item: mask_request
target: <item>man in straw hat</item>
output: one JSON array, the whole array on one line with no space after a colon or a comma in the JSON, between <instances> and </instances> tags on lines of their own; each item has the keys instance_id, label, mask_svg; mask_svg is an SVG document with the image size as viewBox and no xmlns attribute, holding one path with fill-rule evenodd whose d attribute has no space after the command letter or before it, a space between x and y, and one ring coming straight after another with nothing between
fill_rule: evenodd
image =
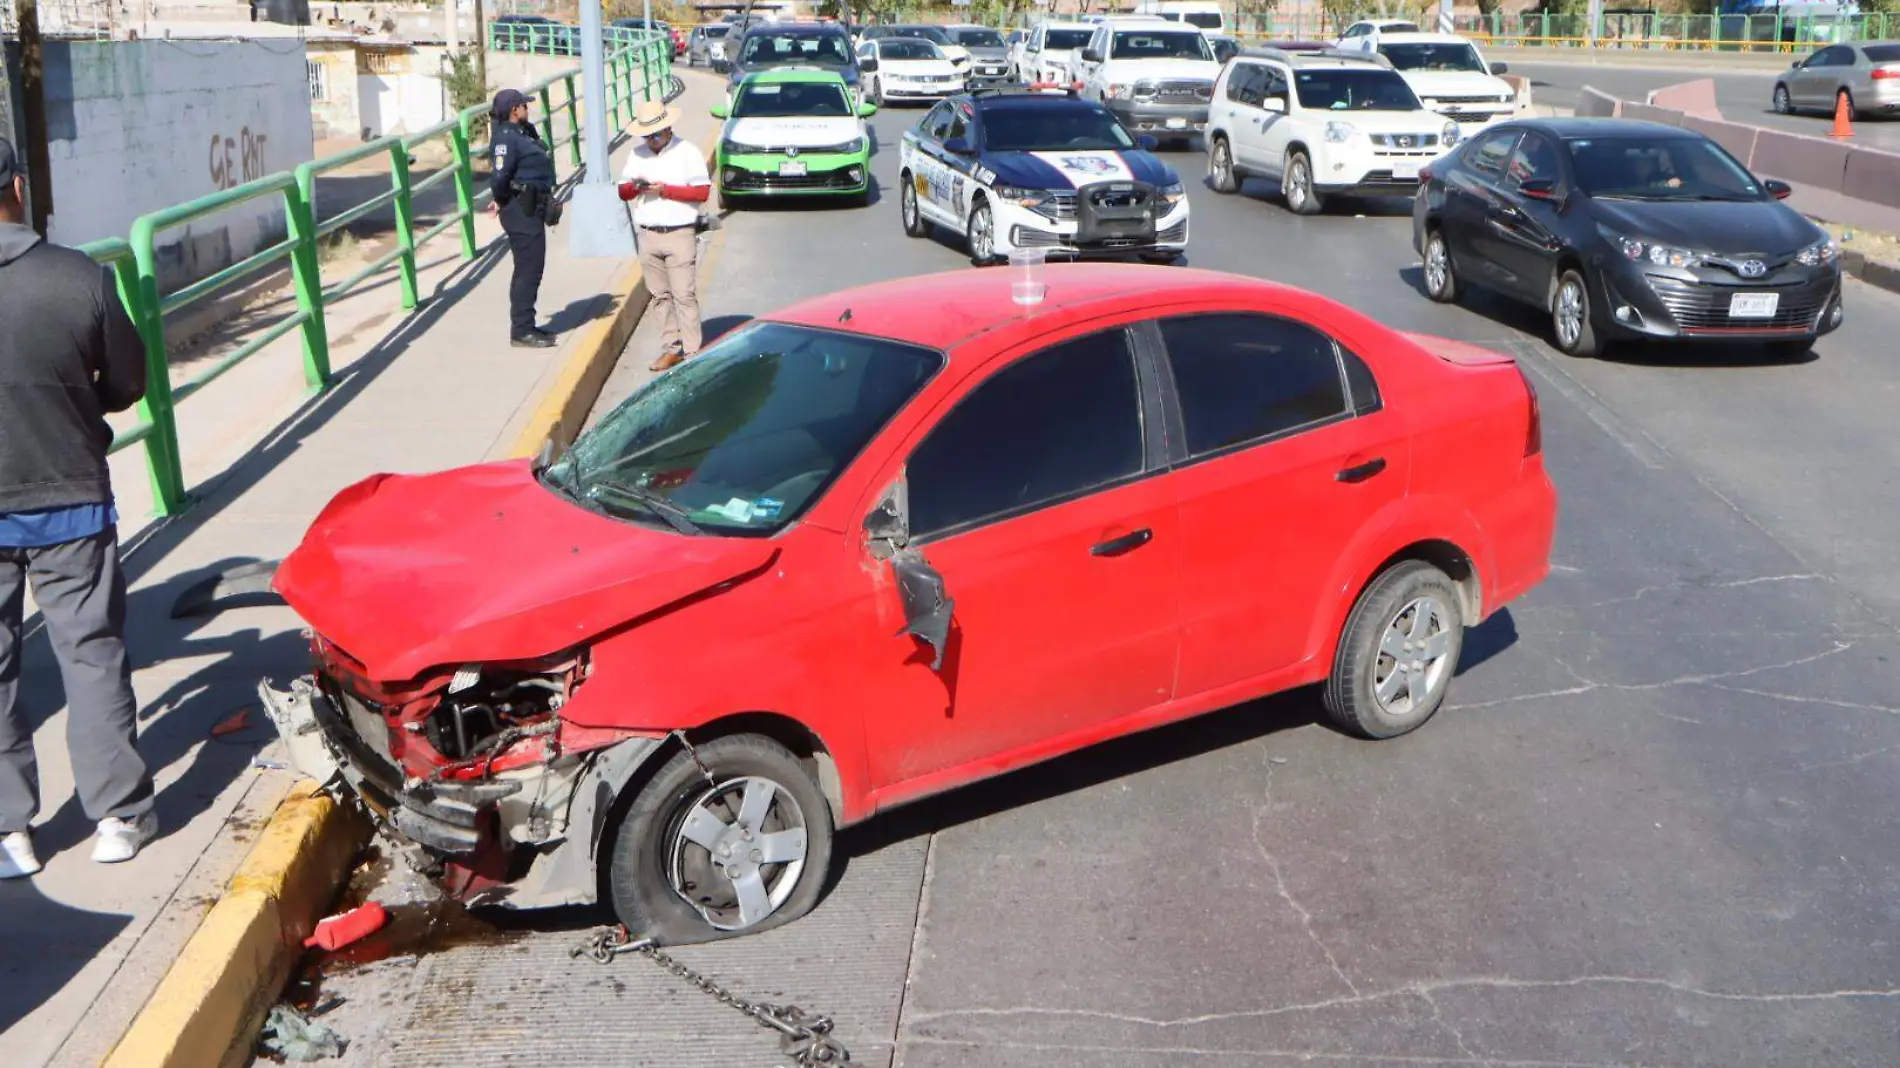
<instances>
[{"instance_id":1,"label":"man in straw hat","mask_svg":"<svg viewBox=\"0 0 1900 1068\"><path fill-rule=\"evenodd\" d=\"M662 326L661 355L650 367L656 372L670 369L698 351L702 337L696 278L700 205L707 201L712 184L702 151L673 132L679 111L656 100L639 104L632 126L640 141L628 158L619 188L620 198L633 202L632 213L645 280Z\"/></svg>"}]
</instances>

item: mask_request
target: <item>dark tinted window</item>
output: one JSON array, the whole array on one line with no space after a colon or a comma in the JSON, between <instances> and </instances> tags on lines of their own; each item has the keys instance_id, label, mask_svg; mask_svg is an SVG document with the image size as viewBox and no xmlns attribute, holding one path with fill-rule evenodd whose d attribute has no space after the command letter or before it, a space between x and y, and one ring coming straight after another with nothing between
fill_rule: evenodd
<instances>
[{"instance_id":1,"label":"dark tinted window","mask_svg":"<svg viewBox=\"0 0 1900 1068\"><path fill-rule=\"evenodd\" d=\"M1118 151L1135 148L1134 140L1106 109L1094 104L1081 105L1071 101L1059 101L1045 107L1032 107L1016 104L988 108L983 111L984 148L990 152L1081 150Z\"/></svg>"},{"instance_id":2,"label":"dark tinted window","mask_svg":"<svg viewBox=\"0 0 1900 1068\"><path fill-rule=\"evenodd\" d=\"M912 532L920 537L1072 495L1140 472L1142 465L1142 439L1136 371L1124 331L1114 330L1063 343L1014 363L990 376L948 413L910 457L907 470Z\"/></svg>"},{"instance_id":3,"label":"dark tinted window","mask_svg":"<svg viewBox=\"0 0 1900 1068\"><path fill-rule=\"evenodd\" d=\"M1164 319L1160 323L1184 416L1189 454L1197 456L1274 435L1349 411L1338 357L1331 339L1306 325L1265 315L1221 314Z\"/></svg>"},{"instance_id":4,"label":"dark tinted window","mask_svg":"<svg viewBox=\"0 0 1900 1068\"><path fill-rule=\"evenodd\" d=\"M1226 89L1227 95L1231 101L1256 107L1261 105L1265 81L1265 71L1259 64L1243 63L1235 66L1230 75Z\"/></svg>"},{"instance_id":5,"label":"dark tinted window","mask_svg":"<svg viewBox=\"0 0 1900 1068\"><path fill-rule=\"evenodd\" d=\"M1089 41L1092 31L1080 29L1061 29L1048 31L1043 48L1050 50L1071 50L1083 48Z\"/></svg>"},{"instance_id":6,"label":"dark tinted window","mask_svg":"<svg viewBox=\"0 0 1900 1068\"><path fill-rule=\"evenodd\" d=\"M1506 161L1509 157L1519 135L1514 131L1505 131L1492 134L1472 146L1467 155L1470 164L1475 170L1490 176L1501 176Z\"/></svg>"},{"instance_id":7,"label":"dark tinted window","mask_svg":"<svg viewBox=\"0 0 1900 1068\"><path fill-rule=\"evenodd\" d=\"M1863 46L1863 51L1872 62L1877 63L1900 62L1900 44L1880 44Z\"/></svg>"},{"instance_id":8,"label":"dark tinted window","mask_svg":"<svg viewBox=\"0 0 1900 1068\"><path fill-rule=\"evenodd\" d=\"M1547 138L1533 134L1526 134L1511 157L1507 179L1513 186L1533 178L1561 181L1561 165L1556 148Z\"/></svg>"},{"instance_id":9,"label":"dark tinted window","mask_svg":"<svg viewBox=\"0 0 1900 1068\"><path fill-rule=\"evenodd\" d=\"M1353 412L1362 415L1378 410L1382 405L1382 399L1376 380L1368 366L1357 355L1341 346L1338 351L1345 367L1347 383Z\"/></svg>"},{"instance_id":10,"label":"dark tinted window","mask_svg":"<svg viewBox=\"0 0 1900 1068\"><path fill-rule=\"evenodd\" d=\"M925 137L940 142L946 137L951 121L952 115L950 105L947 101L938 104L920 123L920 128Z\"/></svg>"},{"instance_id":11,"label":"dark tinted window","mask_svg":"<svg viewBox=\"0 0 1900 1068\"><path fill-rule=\"evenodd\" d=\"M1421 108L1418 98L1403 78L1390 70L1332 69L1296 70L1294 78L1302 107L1313 110L1364 110L1415 111Z\"/></svg>"}]
</instances>

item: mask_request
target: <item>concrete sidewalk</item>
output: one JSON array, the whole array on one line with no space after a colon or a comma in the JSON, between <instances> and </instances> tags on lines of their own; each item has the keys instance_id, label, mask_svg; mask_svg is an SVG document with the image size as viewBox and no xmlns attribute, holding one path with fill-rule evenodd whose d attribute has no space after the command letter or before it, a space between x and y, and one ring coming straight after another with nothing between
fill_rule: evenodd
<instances>
[{"instance_id":1,"label":"concrete sidewalk","mask_svg":"<svg viewBox=\"0 0 1900 1068\"><path fill-rule=\"evenodd\" d=\"M404 314L389 274L331 309L330 336L336 383L321 397L305 395L296 334L280 340L180 406L181 439L194 506L167 523L150 520L149 489L137 449L113 458L129 584L129 634L141 720L141 748L156 773L162 836L130 864L104 869L87 859L89 825L77 806L64 744L65 716L55 660L34 622L24 649L23 702L36 720L44 809L34 834L46 871L31 879L0 884L0 1062L11 1068L96 1064L111 1049L217 897L262 823L292 784L288 772L255 768L252 758L277 756L268 723L254 708L257 678L287 679L306 668L300 621L282 605L235 609L207 619L170 619L173 600L195 579L237 564L283 556L334 492L375 472L433 470L507 456L575 353L582 328L614 311L611 294L629 288L634 262L569 259L565 225L553 233L539 309L564 332L561 348L518 350L506 344L508 261L498 225L485 214L477 224L484 253L466 264L446 240L423 256L422 307ZM249 726L214 738L213 726L248 708Z\"/></svg>"}]
</instances>

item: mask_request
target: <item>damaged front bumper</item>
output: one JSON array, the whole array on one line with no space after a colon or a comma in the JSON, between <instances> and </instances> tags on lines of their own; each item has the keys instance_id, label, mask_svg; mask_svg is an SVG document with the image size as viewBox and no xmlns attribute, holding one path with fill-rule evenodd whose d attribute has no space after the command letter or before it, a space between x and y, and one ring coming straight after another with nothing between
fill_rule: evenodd
<instances>
[{"instance_id":1,"label":"damaged front bumper","mask_svg":"<svg viewBox=\"0 0 1900 1068\"><path fill-rule=\"evenodd\" d=\"M355 706L343 713L310 677L302 677L286 691L260 682L259 696L297 771L332 789L357 798L390 833L421 848L439 870L433 872L452 895L469 904L500 904L521 908L590 903L598 897L594 866L614 798L636 768L660 746L661 737L635 736L582 752L564 753L552 746L547 760L473 779L421 778L406 775L387 751L387 726L374 711Z\"/></svg>"}]
</instances>

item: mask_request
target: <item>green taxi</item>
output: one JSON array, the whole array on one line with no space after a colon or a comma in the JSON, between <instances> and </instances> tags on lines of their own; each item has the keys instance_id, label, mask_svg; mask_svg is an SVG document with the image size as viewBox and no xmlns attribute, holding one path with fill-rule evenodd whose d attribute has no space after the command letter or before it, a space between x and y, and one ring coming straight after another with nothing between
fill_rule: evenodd
<instances>
[{"instance_id":1,"label":"green taxi","mask_svg":"<svg viewBox=\"0 0 1900 1068\"><path fill-rule=\"evenodd\" d=\"M868 203L870 188L869 163L871 135L863 119L877 112L874 104L858 102L841 75L831 71L804 69L769 69L745 76L731 92L729 100L710 109L713 117L725 120L715 155L715 181L724 207L778 196L836 196L859 204Z\"/></svg>"}]
</instances>

